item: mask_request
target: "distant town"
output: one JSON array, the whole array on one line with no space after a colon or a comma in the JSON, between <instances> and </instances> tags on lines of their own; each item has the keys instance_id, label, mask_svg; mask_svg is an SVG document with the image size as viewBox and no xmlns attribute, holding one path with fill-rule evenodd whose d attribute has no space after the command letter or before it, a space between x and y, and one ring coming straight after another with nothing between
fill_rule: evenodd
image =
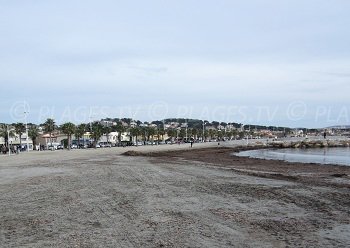
<instances>
[{"instance_id":1,"label":"distant town","mask_svg":"<svg viewBox=\"0 0 350 248\"><path fill-rule=\"evenodd\" d=\"M193 119L177 119L173 118L148 122L144 122L127 118L106 118L98 121L92 121L88 123L83 123L78 125L68 122L61 125L57 125L54 119L48 119L43 123L38 125L31 123L22 123L0 124L0 147L2 153L7 153L11 148L13 152L35 150L77 149L92 148L97 148L119 146L131 146L154 145L196 142L217 142L241 139L276 139L286 137L301 137L329 135L346 136L350 135L350 126L337 126L326 128L317 129L295 128L271 126L251 125L246 125L239 123L231 123Z\"/></svg>"}]
</instances>

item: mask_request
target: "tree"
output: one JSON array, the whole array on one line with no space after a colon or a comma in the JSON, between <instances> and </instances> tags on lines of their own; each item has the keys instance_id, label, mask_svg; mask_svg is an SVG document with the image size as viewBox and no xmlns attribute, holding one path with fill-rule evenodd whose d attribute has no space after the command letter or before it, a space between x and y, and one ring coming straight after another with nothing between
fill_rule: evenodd
<instances>
[{"instance_id":1,"label":"tree","mask_svg":"<svg viewBox=\"0 0 350 248\"><path fill-rule=\"evenodd\" d=\"M240 131L238 134L239 138L240 139L244 138L244 131Z\"/></svg>"},{"instance_id":2,"label":"tree","mask_svg":"<svg viewBox=\"0 0 350 248\"><path fill-rule=\"evenodd\" d=\"M216 129L220 124L220 123L216 121L212 121L211 125L215 127Z\"/></svg>"},{"instance_id":3,"label":"tree","mask_svg":"<svg viewBox=\"0 0 350 248\"><path fill-rule=\"evenodd\" d=\"M80 139L84 137L83 136L85 132L86 124L82 124L78 125L75 129L75 134L74 134L76 139L78 140L78 146L80 149Z\"/></svg>"},{"instance_id":4,"label":"tree","mask_svg":"<svg viewBox=\"0 0 350 248\"><path fill-rule=\"evenodd\" d=\"M159 128L158 134L161 135L162 138L160 139L164 140L164 136L166 133L164 129L164 128L160 129Z\"/></svg>"},{"instance_id":5,"label":"tree","mask_svg":"<svg viewBox=\"0 0 350 248\"><path fill-rule=\"evenodd\" d=\"M17 123L15 124L14 125L15 131L19 136L20 142L20 146L22 149L22 134L26 132L26 128L24 124L22 123ZM28 146L27 149L29 149Z\"/></svg>"},{"instance_id":6,"label":"tree","mask_svg":"<svg viewBox=\"0 0 350 248\"><path fill-rule=\"evenodd\" d=\"M149 142L151 136L152 138L152 144L153 146L154 136L156 134L156 130L152 127L147 127L147 133L148 140Z\"/></svg>"},{"instance_id":7,"label":"tree","mask_svg":"<svg viewBox=\"0 0 350 248\"><path fill-rule=\"evenodd\" d=\"M186 137L186 130L182 128L180 131L178 136L183 139Z\"/></svg>"},{"instance_id":8,"label":"tree","mask_svg":"<svg viewBox=\"0 0 350 248\"><path fill-rule=\"evenodd\" d=\"M135 137L136 146L138 146L138 136L141 135L141 131L140 128L136 127L130 129L130 134L132 138Z\"/></svg>"},{"instance_id":9,"label":"tree","mask_svg":"<svg viewBox=\"0 0 350 248\"><path fill-rule=\"evenodd\" d=\"M50 145L52 145L52 134L54 131L56 127L55 126L55 121L53 119L49 118L48 118L44 124L43 123L45 132L49 133L50 139Z\"/></svg>"},{"instance_id":10,"label":"tree","mask_svg":"<svg viewBox=\"0 0 350 248\"><path fill-rule=\"evenodd\" d=\"M93 123L91 129L91 133L90 135L93 140L94 144L95 149L97 144L97 143L100 138L102 137L103 133L103 127L102 125L98 123L94 123L94 125Z\"/></svg>"},{"instance_id":11,"label":"tree","mask_svg":"<svg viewBox=\"0 0 350 248\"><path fill-rule=\"evenodd\" d=\"M15 137L15 133L13 131L10 126L6 125L1 125L0 130L0 137L2 137L4 139L5 143L6 146L9 147L9 142L8 138Z\"/></svg>"},{"instance_id":12,"label":"tree","mask_svg":"<svg viewBox=\"0 0 350 248\"><path fill-rule=\"evenodd\" d=\"M212 138L216 135L216 131L212 129L209 130L209 135L210 139L214 139Z\"/></svg>"},{"instance_id":13,"label":"tree","mask_svg":"<svg viewBox=\"0 0 350 248\"><path fill-rule=\"evenodd\" d=\"M147 128L145 127L141 127L140 130L140 135L144 137L143 138L144 143L146 143L147 133Z\"/></svg>"},{"instance_id":14,"label":"tree","mask_svg":"<svg viewBox=\"0 0 350 248\"><path fill-rule=\"evenodd\" d=\"M71 140L72 140L71 138L72 136L75 132L76 127L75 124L74 124L70 122L66 122L68 123L64 123L61 127L62 132L67 135L68 141L68 150L70 150L71 146Z\"/></svg>"},{"instance_id":15,"label":"tree","mask_svg":"<svg viewBox=\"0 0 350 248\"><path fill-rule=\"evenodd\" d=\"M157 146L159 143L159 139L160 131L158 125L155 129L155 131L157 135Z\"/></svg>"},{"instance_id":16,"label":"tree","mask_svg":"<svg viewBox=\"0 0 350 248\"><path fill-rule=\"evenodd\" d=\"M118 133L118 142L120 145L121 141L121 136L124 131L125 133L125 129L121 122L118 122L117 127L116 125L115 129Z\"/></svg>"},{"instance_id":17,"label":"tree","mask_svg":"<svg viewBox=\"0 0 350 248\"><path fill-rule=\"evenodd\" d=\"M199 130L197 128L193 128L192 131L193 138L196 140L198 139Z\"/></svg>"},{"instance_id":18,"label":"tree","mask_svg":"<svg viewBox=\"0 0 350 248\"><path fill-rule=\"evenodd\" d=\"M224 136L224 132L222 130L218 130L217 133L217 138L220 140L222 140Z\"/></svg>"},{"instance_id":19,"label":"tree","mask_svg":"<svg viewBox=\"0 0 350 248\"><path fill-rule=\"evenodd\" d=\"M167 130L167 135L171 138L175 138L177 134L177 131L174 129L171 129Z\"/></svg>"},{"instance_id":20,"label":"tree","mask_svg":"<svg viewBox=\"0 0 350 248\"><path fill-rule=\"evenodd\" d=\"M209 136L209 131L207 130L205 130L204 135L204 140L207 140Z\"/></svg>"},{"instance_id":21,"label":"tree","mask_svg":"<svg viewBox=\"0 0 350 248\"><path fill-rule=\"evenodd\" d=\"M37 128L38 127L33 125L28 131L28 135L31 139L33 143L33 150L35 150L36 144L36 140L39 135L39 129Z\"/></svg>"},{"instance_id":22,"label":"tree","mask_svg":"<svg viewBox=\"0 0 350 248\"><path fill-rule=\"evenodd\" d=\"M112 130L111 127L107 126L103 127L103 132L106 137L106 140L108 144L109 142L109 134L111 131Z\"/></svg>"}]
</instances>

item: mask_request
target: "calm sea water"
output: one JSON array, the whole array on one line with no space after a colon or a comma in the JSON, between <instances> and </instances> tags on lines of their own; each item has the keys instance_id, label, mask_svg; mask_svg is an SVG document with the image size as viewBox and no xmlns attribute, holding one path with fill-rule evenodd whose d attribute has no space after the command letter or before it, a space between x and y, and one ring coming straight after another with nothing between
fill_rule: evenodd
<instances>
[{"instance_id":1,"label":"calm sea water","mask_svg":"<svg viewBox=\"0 0 350 248\"><path fill-rule=\"evenodd\" d=\"M234 155L249 157L266 159L281 160L292 162L314 163L327 164L333 164L346 165L350 166L350 148L315 148L311 149L268 149L258 150L244 151Z\"/></svg>"}]
</instances>

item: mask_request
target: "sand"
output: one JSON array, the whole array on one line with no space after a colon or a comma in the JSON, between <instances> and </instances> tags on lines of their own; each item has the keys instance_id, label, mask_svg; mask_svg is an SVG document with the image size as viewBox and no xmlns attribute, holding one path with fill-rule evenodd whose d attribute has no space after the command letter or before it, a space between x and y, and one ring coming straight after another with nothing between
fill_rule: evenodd
<instances>
[{"instance_id":1,"label":"sand","mask_svg":"<svg viewBox=\"0 0 350 248\"><path fill-rule=\"evenodd\" d=\"M196 145L191 149L188 144L124 148L110 148L86 150L23 153L17 156L0 156L0 247L6 247L346 247L350 245L350 189L349 167L291 163L234 157L230 155L238 143L208 143ZM138 156L125 156L121 154L131 150L139 152Z\"/></svg>"}]
</instances>

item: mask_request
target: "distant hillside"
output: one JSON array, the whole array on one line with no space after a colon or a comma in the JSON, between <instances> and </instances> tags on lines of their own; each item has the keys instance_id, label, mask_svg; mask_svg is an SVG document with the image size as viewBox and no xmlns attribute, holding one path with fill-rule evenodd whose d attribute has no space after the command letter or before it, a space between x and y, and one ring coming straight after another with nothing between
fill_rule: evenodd
<instances>
[{"instance_id":1,"label":"distant hillside","mask_svg":"<svg viewBox=\"0 0 350 248\"><path fill-rule=\"evenodd\" d=\"M201 129L203 124L203 120L195 119L175 118L168 118L163 121L167 124L174 122L181 123L179 124L187 123L189 128L196 128ZM244 127L245 130L251 129L254 130L266 130L266 129L270 130L281 131L285 131L289 132L292 128L286 127L268 126L249 124L245 124ZM229 125L234 127L236 128L240 128L242 127L242 123L233 122L225 123L227 122L222 122L214 121L210 122L206 120L204 120L204 121L208 127L208 125L215 127L216 129L220 124L220 126L225 127ZM162 121L154 121L151 123L161 125Z\"/></svg>"},{"instance_id":2,"label":"distant hillside","mask_svg":"<svg viewBox=\"0 0 350 248\"><path fill-rule=\"evenodd\" d=\"M328 129L350 129L350 125L340 125L336 126L332 126L326 128Z\"/></svg>"}]
</instances>

